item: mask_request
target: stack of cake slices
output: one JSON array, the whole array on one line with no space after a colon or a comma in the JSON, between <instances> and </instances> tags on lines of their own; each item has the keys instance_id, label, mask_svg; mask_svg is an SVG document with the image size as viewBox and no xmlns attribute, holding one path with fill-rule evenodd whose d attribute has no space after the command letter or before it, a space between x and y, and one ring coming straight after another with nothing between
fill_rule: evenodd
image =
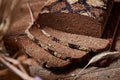
<instances>
[{"instance_id":1,"label":"stack of cake slices","mask_svg":"<svg viewBox=\"0 0 120 80\"><path fill-rule=\"evenodd\" d=\"M44 5L35 22L35 24L33 24L29 30L30 35L32 35L32 37L28 34L22 35L10 36L6 38L6 44L11 47L12 45L12 49L16 50L20 49L19 50L31 57L35 59L39 64L41 66L48 69L63 69L68 68L71 64L78 63L89 60L90 57L104 51L106 51L109 49L110 41L107 39L102 39L100 38L102 34L109 15L112 8L113 0L48 0L46 4Z\"/></svg>"}]
</instances>

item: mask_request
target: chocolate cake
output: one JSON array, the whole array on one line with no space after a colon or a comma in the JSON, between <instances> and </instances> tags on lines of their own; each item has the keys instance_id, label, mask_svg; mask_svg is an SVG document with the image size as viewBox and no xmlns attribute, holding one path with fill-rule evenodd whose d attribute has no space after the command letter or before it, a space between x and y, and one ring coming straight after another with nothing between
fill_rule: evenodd
<instances>
[{"instance_id":1,"label":"chocolate cake","mask_svg":"<svg viewBox=\"0 0 120 80\"><path fill-rule=\"evenodd\" d=\"M35 37L32 39L31 39L26 35L28 34L24 35L11 36L7 37L5 44L6 43L10 48L12 43L13 45L14 43L13 49L18 48L16 49L22 50L22 52L30 56L36 60L41 66L44 66L48 68L64 68L69 66L70 64L83 61L83 59L86 59L86 57L90 57L91 56L91 52L87 51L74 49L68 46L65 46L65 45L58 42L54 41L50 38L43 34L41 30L38 26L34 25L29 29L30 33ZM82 35L78 35L64 32L53 29L46 27L43 30L47 32L56 38L66 43L76 44L82 46L83 46L88 49L89 48L93 50L94 50L95 53L101 52L108 49L109 47L109 40L102 39L91 37L86 36ZM41 44L38 43L41 42ZM95 55L94 52L93 55Z\"/></svg>"},{"instance_id":2,"label":"chocolate cake","mask_svg":"<svg viewBox=\"0 0 120 80\"><path fill-rule=\"evenodd\" d=\"M68 47L55 42L48 38L42 33L40 29L35 26L30 29L30 33L34 35L36 39L37 38L40 42L41 40L41 43L44 47L43 48L48 51L48 52L61 59L65 60L69 59L68 60L74 61L72 60L77 60L78 63L81 59L83 57L89 53L89 52L82 51L78 50L72 49ZM46 49L47 46L48 49Z\"/></svg>"},{"instance_id":3,"label":"chocolate cake","mask_svg":"<svg viewBox=\"0 0 120 80\"><path fill-rule=\"evenodd\" d=\"M108 49L110 44L109 45L110 41L107 39L102 39L88 36L73 34L64 32L49 28L50 27L44 27L46 28L42 29L51 35L55 37L64 42L66 42L78 45L85 47L83 48L91 49L93 53L94 52L100 52L105 50Z\"/></svg>"},{"instance_id":4,"label":"chocolate cake","mask_svg":"<svg viewBox=\"0 0 120 80\"><path fill-rule=\"evenodd\" d=\"M32 36L33 37L29 37L27 33L23 33L24 28L25 26L19 27L22 25L14 25L21 29L20 30L21 34L17 35L13 33L12 35L16 36L11 36L11 34L8 35L10 36L5 37L5 43L7 47L7 50L11 50L13 55L11 56L16 55L16 51L21 52L20 54L24 54L28 56L28 59L32 59L34 61L30 61L31 64L27 65L27 71L29 67L30 69L29 71L31 76L36 76L37 74L41 78L45 80L73 80L73 78L87 63L93 56L100 53L108 50L110 43L111 42L107 39L97 38L94 37L100 37L102 33L102 31L107 20L107 12L109 13L112 2L112 0L78 0L49 0L43 8L36 21L41 25L39 26L35 21L29 30L29 32ZM101 80L101 75L106 74L110 72L114 72L114 70L108 70L106 73L105 69L100 69L94 70L96 69L92 67L92 69L90 68L86 69L84 73L78 79L78 80L95 79L93 80L100 78ZM99 73L101 74L99 77L98 71L102 71ZM103 63L107 63L107 60L104 61L106 62L102 61ZM90 70L91 71L95 70L96 71L92 72L92 76ZM103 77L108 78L109 75ZM98 66L96 64L92 64L90 65L94 65ZM19 31L15 29L15 32ZM111 80L114 77L112 76ZM65 8L62 7L64 6Z\"/></svg>"},{"instance_id":5,"label":"chocolate cake","mask_svg":"<svg viewBox=\"0 0 120 80\"><path fill-rule=\"evenodd\" d=\"M48 26L55 29L71 33L86 35L91 36L97 37L101 37L103 30L107 21L109 15L112 8L113 0L48 0L48 1L44 6L41 11L41 12L38 17L37 21L41 26L42 28L46 26ZM76 28L78 29L75 29Z\"/></svg>"},{"instance_id":6,"label":"chocolate cake","mask_svg":"<svg viewBox=\"0 0 120 80\"><path fill-rule=\"evenodd\" d=\"M41 66L49 68L63 68L68 66L69 64L70 66L70 62L68 61L63 60L55 57L43 49L38 46L34 43L26 36L22 36L18 37L18 43L20 48L21 46L21 50L25 53L34 58Z\"/></svg>"},{"instance_id":7,"label":"chocolate cake","mask_svg":"<svg viewBox=\"0 0 120 80\"><path fill-rule=\"evenodd\" d=\"M11 54L11 56L15 55L12 53L15 53L19 51L22 53L27 55L34 59L39 65L40 66L44 68L56 69L54 68L62 69L68 67L71 63L71 62L67 60L63 60L56 57L45 50L37 45L25 35L23 34L24 35L19 34L21 35L9 36L8 35L5 39L5 44L7 45L6 49L7 47L7 51L8 49L10 54Z\"/></svg>"}]
</instances>

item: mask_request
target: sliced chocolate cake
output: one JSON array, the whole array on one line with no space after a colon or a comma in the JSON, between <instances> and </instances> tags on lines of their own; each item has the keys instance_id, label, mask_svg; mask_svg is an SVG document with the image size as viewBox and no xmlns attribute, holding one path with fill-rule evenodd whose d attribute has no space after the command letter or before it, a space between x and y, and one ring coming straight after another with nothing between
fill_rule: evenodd
<instances>
[{"instance_id":1,"label":"sliced chocolate cake","mask_svg":"<svg viewBox=\"0 0 120 80\"><path fill-rule=\"evenodd\" d=\"M89 52L82 51L80 50L72 49L68 47L53 41L45 36L41 31L40 29L35 26L31 28L30 31L31 34L34 35L35 38L39 40L37 41L41 41L41 44L40 44L43 49L47 51L51 54L59 58L64 60L68 60L72 61L77 60L78 63L82 58L82 57L86 56ZM39 45L39 42L38 43Z\"/></svg>"},{"instance_id":2,"label":"sliced chocolate cake","mask_svg":"<svg viewBox=\"0 0 120 80\"><path fill-rule=\"evenodd\" d=\"M68 66L69 64L70 66L70 62L68 61L63 60L55 57L43 49L38 46L34 43L26 36L20 36L20 38L19 36L17 40L18 40L19 47L21 47L21 50L25 53L32 57L42 66L48 68L63 68Z\"/></svg>"},{"instance_id":3,"label":"sliced chocolate cake","mask_svg":"<svg viewBox=\"0 0 120 80\"><path fill-rule=\"evenodd\" d=\"M85 49L91 49L92 51L96 53L101 52L108 49L109 47L109 40L102 39L80 35L73 34L60 31L46 27L43 30L47 32L53 36L54 36L54 39L52 39L46 36L38 26L34 25L29 29L30 33L34 36L33 39L31 39L26 35L11 36L6 38L6 42L5 43L9 46L7 47L11 47L11 44L14 45L12 49L19 48L20 51L21 49L23 53L27 54L36 60L39 64L48 68L63 68L67 67L71 64L73 63L80 62L84 59L85 59L91 56L91 51L87 50ZM78 49L74 48L73 43L74 45L78 45L83 48L82 49ZM65 42L65 44L68 43L72 45L73 46L64 45ZM61 42L57 42L56 39L61 41ZM64 43L61 43L62 41ZM92 54L95 55L94 53Z\"/></svg>"},{"instance_id":4,"label":"sliced chocolate cake","mask_svg":"<svg viewBox=\"0 0 120 80\"><path fill-rule=\"evenodd\" d=\"M107 49L108 49L110 44L109 45L110 41L107 39L102 39L88 36L82 35L73 34L64 32L49 28L50 27L45 27L43 30L47 32L49 35L50 33L50 38L52 36L56 38L61 41L61 43L60 41L61 45L63 45L67 43L69 44L67 46L73 49L78 49L74 46L76 45L76 47L79 46L77 47L82 48L78 50L81 50L86 51L99 52L103 51ZM59 43L58 40L57 42ZM71 47L70 45L71 43ZM72 47L73 44L73 48Z\"/></svg>"},{"instance_id":5,"label":"sliced chocolate cake","mask_svg":"<svg viewBox=\"0 0 120 80\"><path fill-rule=\"evenodd\" d=\"M20 48L16 50L19 51L23 52L23 53L28 55L29 56L33 58L38 62L40 66L48 68L64 68L70 65L71 64L70 61L63 60L56 57L52 55L48 52L46 51L42 48L37 45L26 36L24 35L22 35L18 36L10 36L7 38L5 39L8 41L4 42L9 46L7 47L12 47L11 51L13 49L14 51L14 48Z\"/></svg>"},{"instance_id":6,"label":"sliced chocolate cake","mask_svg":"<svg viewBox=\"0 0 120 80\"><path fill-rule=\"evenodd\" d=\"M38 29L40 28L36 26L32 26L30 29L30 33L35 37L31 40L27 35L19 35L6 37L5 42L9 49L10 50L16 51L19 50L23 52L23 53L28 55L36 60L40 65L41 66L52 69L56 69L57 68L62 69L68 67L70 67L70 65L77 62L81 62L90 58L91 54L91 52L89 50L85 51L86 49L90 49L94 52L101 52L108 49L109 47L109 40L102 39L98 38L90 37L82 35L78 35L64 32L56 30L47 27L43 29L51 35L54 36L54 39L52 39L43 34L41 29ZM74 49L73 43L75 45L79 45L83 48L79 50L78 49ZM64 43L71 43L73 47L67 46L63 44ZM56 41L56 39L61 41L60 43ZM91 55L95 55L94 53ZM63 43L61 43L62 41ZM81 63L80 65L82 65ZM39 43L40 42L42 43Z\"/></svg>"},{"instance_id":7,"label":"sliced chocolate cake","mask_svg":"<svg viewBox=\"0 0 120 80\"><path fill-rule=\"evenodd\" d=\"M107 21L109 15L112 8L113 0L48 0L42 9L41 12L38 17L37 21L41 26L42 27L48 26L53 28L59 30L72 33L85 35L97 37L101 37L103 30Z\"/></svg>"},{"instance_id":8,"label":"sliced chocolate cake","mask_svg":"<svg viewBox=\"0 0 120 80\"><path fill-rule=\"evenodd\" d=\"M81 62L84 58L86 60L92 56L91 53L95 54L101 52L108 50L109 46L109 40L102 39L98 38L94 38L96 37L100 37L102 33L102 29L105 27L103 25L105 24L107 17L106 19L105 13L107 13L106 10L110 11L110 9L107 4L111 4L112 1L106 0L105 1L99 0L94 0L94 2L90 0L72 0L53 0L53 2L49 2L49 0L45 7L44 5L43 10L39 15L36 21L30 26L29 25L29 29L25 30L25 33L21 33L26 35L18 35L14 37L6 37L6 42L5 42L8 47L11 47L11 44L14 45L12 49L19 50L33 58L42 66L49 68L63 68L67 67L73 63ZM93 36L95 36L94 37L90 37ZM96 4L93 3L95 2Z\"/></svg>"}]
</instances>

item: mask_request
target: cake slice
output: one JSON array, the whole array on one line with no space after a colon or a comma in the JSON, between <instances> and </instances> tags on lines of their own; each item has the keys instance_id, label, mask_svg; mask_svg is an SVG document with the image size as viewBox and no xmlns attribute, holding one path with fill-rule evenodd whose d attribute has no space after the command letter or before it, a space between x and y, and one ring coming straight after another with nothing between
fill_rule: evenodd
<instances>
[{"instance_id":1,"label":"cake slice","mask_svg":"<svg viewBox=\"0 0 120 80\"><path fill-rule=\"evenodd\" d=\"M71 62L80 62L84 59L86 59L86 57L90 57L91 56L90 52L86 51L85 51L74 49L68 46L65 46L65 45L58 42L53 41L53 40L42 33L40 28L34 25L30 28L30 32L34 37L33 41L28 37L25 35L18 35L13 37L13 36L6 37L5 43L9 46L7 47L11 47L11 43L13 46L12 46L13 48L11 49L18 49L18 48L23 51L23 53L27 54L32 57L42 65L47 65L47 68L63 68L71 64ZM90 48L95 51L92 52L101 52L108 49L109 47L109 40L102 39L91 37L86 36L82 35L78 35L64 32L53 29L46 27L43 30L47 32L56 38L60 40L64 43L69 43L78 45L83 46L87 48ZM40 40L42 44L37 44ZM52 51L53 51L57 52L53 54ZM43 47L39 46L41 45L45 46ZM48 49L49 47L49 51Z\"/></svg>"},{"instance_id":2,"label":"cake slice","mask_svg":"<svg viewBox=\"0 0 120 80\"><path fill-rule=\"evenodd\" d=\"M36 60L40 65L41 66L48 68L64 68L68 66L69 64L70 66L70 62L68 61L67 61L57 58L46 51L42 48L41 48L38 46L33 42L26 36L19 36L17 39L17 44L19 44L19 48L22 48L20 50L24 51L22 52L26 54L27 54Z\"/></svg>"},{"instance_id":3,"label":"cake slice","mask_svg":"<svg viewBox=\"0 0 120 80\"><path fill-rule=\"evenodd\" d=\"M65 46L53 41L49 38L44 35L38 27L34 26L30 29L30 33L33 35L34 35L35 38L39 41L41 41L42 48L47 51L51 54L61 59L66 60L74 61L75 63L75 61L80 62L82 58L89 54L89 52L82 51L80 50L72 49L66 46Z\"/></svg>"},{"instance_id":4,"label":"cake slice","mask_svg":"<svg viewBox=\"0 0 120 80\"><path fill-rule=\"evenodd\" d=\"M37 21L40 25L42 27L48 26L55 29L71 33L86 35L88 36L101 37L102 34L106 23L109 15L112 8L113 0L48 0L48 1L44 6L41 11L38 17Z\"/></svg>"},{"instance_id":5,"label":"cake slice","mask_svg":"<svg viewBox=\"0 0 120 80\"><path fill-rule=\"evenodd\" d=\"M82 35L73 34L60 31L47 27L45 27L42 29L50 35L50 36L54 37L62 42L61 46L62 45L64 45L64 43L73 44L73 49L74 49L74 45L81 46L79 47L84 48L83 50L89 51L89 50L93 52L101 52L108 49L110 44L110 41L107 39L96 38L94 37ZM72 46L69 45L68 47L72 47ZM81 48L80 50L82 50Z\"/></svg>"}]
</instances>

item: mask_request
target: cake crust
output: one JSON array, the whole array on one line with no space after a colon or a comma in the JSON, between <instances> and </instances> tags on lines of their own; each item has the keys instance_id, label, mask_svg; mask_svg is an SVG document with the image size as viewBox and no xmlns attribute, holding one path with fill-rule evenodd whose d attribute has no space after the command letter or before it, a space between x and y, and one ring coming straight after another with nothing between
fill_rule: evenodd
<instances>
[{"instance_id":1,"label":"cake crust","mask_svg":"<svg viewBox=\"0 0 120 80\"><path fill-rule=\"evenodd\" d=\"M90 36L97 37L101 37L108 18L112 8L113 0L74 0L76 1L70 0L55 0L49 4L49 0L48 1L48 3L45 4L40 13L38 17L37 21L41 26L42 27L48 26L55 29L70 33L80 34ZM76 28L78 29L73 29Z\"/></svg>"}]
</instances>

